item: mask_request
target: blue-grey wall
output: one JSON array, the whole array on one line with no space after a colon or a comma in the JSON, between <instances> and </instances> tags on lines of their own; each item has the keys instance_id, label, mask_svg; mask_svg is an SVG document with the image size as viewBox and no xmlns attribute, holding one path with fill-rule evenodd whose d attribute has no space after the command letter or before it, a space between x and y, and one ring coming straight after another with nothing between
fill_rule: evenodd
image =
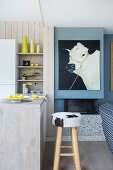
<instances>
[{"instance_id":1,"label":"blue-grey wall","mask_svg":"<svg viewBox=\"0 0 113 170\"><path fill-rule=\"evenodd\" d=\"M102 28L82 28L60 27L56 27L55 30L55 99L59 99L78 98L90 98L104 98L104 31L103 33L104 29ZM100 88L102 90L59 90L58 86L59 76L59 64L58 47L58 40L100 40L100 50L101 54L100 61L100 75L101 73Z\"/></svg>"},{"instance_id":2,"label":"blue-grey wall","mask_svg":"<svg viewBox=\"0 0 113 170\"><path fill-rule=\"evenodd\" d=\"M107 102L113 103L113 91L112 93L110 85L111 83L111 42L113 42L113 35L111 34L105 34L104 37L104 64L105 62L104 67L104 88L105 86L104 91L104 99L100 100L99 99L99 104L101 104Z\"/></svg>"},{"instance_id":3,"label":"blue-grey wall","mask_svg":"<svg viewBox=\"0 0 113 170\"><path fill-rule=\"evenodd\" d=\"M100 104L107 102L109 102L113 104L113 92L110 91L110 86L111 82L110 78L111 74L110 75L111 70L110 72L111 66L110 68L111 62L111 52L110 43L113 42L113 35L111 34L105 34L104 37L104 64L105 62L104 67L104 89L105 87L104 92L104 99L99 99L98 102ZM61 100L59 100L55 99L55 112L58 111L64 111L64 100L59 99Z\"/></svg>"}]
</instances>

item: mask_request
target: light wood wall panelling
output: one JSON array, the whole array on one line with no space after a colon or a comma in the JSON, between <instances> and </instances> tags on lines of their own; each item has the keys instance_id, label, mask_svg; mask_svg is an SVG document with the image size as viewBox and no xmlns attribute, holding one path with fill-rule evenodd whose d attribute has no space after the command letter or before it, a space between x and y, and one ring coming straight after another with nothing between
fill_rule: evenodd
<instances>
[{"instance_id":1,"label":"light wood wall panelling","mask_svg":"<svg viewBox=\"0 0 113 170\"><path fill-rule=\"evenodd\" d=\"M19 20L18 24L17 28L18 26L18 30L17 41L20 43L22 43L22 33L23 35L22 28L22 22L20 21Z\"/></svg>"},{"instance_id":2,"label":"light wood wall panelling","mask_svg":"<svg viewBox=\"0 0 113 170\"><path fill-rule=\"evenodd\" d=\"M17 39L18 31L17 24L16 20L15 22L12 22L12 29L11 34L12 32L11 37L13 39Z\"/></svg>"},{"instance_id":3,"label":"light wood wall panelling","mask_svg":"<svg viewBox=\"0 0 113 170\"><path fill-rule=\"evenodd\" d=\"M47 113L47 122L46 127L47 131L46 132L48 137L50 134L50 133L48 129L50 125L49 124L48 120L50 115L49 112L49 104L50 106L49 99L49 94L47 93L49 84L49 75L48 77L49 73L49 59L48 61L49 53L48 42L49 36L49 32L48 34L49 30L48 27L44 27L44 39L43 43L44 41L43 46L43 50L44 54L43 59L43 81L44 79L43 84L43 93L46 94L47 94L48 101L47 104L47 111L46 109Z\"/></svg>"},{"instance_id":4,"label":"light wood wall panelling","mask_svg":"<svg viewBox=\"0 0 113 170\"><path fill-rule=\"evenodd\" d=\"M34 22L29 22L29 38L28 39L30 44L30 41L35 39L35 34L34 36L35 32L35 26Z\"/></svg>"},{"instance_id":5,"label":"light wood wall panelling","mask_svg":"<svg viewBox=\"0 0 113 170\"><path fill-rule=\"evenodd\" d=\"M5 21L1 21L0 24L0 39L5 39Z\"/></svg>"},{"instance_id":6,"label":"light wood wall panelling","mask_svg":"<svg viewBox=\"0 0 113 170\"><path fill-rule=\"evenodd\" d=\"M27 36L28 38L29 34L29 22L25 21L27 22L22 22L22 34L23 36Z\"/></svg>"},{"instance_id":7,"label":"light wood wall panelling","mask_svg":"<svg viewBox=\"0 0 113 170\"><path fill-rule=\"evenodd\" d=\"M22 37L25 36L27 36L27 41L29 41L29 22L27 21L23 22L22 23ZM29 49L29 43L28 45L28 51Z\"/></svg>"},{"instance_id":8,"label":"light wood wall panelling","mask_svg":"<svg viewBox=\"0 0 113 170\"><path fill-rule=\"evenodd\" d=\"M35 51L37 51L37 44L39 44L39 34L40 30L39 32L40 27L39 26L39 22L35 22L35 38L34 36L35 40Z\"/></svg>"},{"instance_id":9,"label":"light wood wall panelling","mask_svg":"<svg viewBox=\"0 0 113 170\"><path fill-rule=\"evenodd\" d=\"M35 22L35 43L38 44L39 44L39 22Z\"/></svg>"},{"instance_id":10,"label":"light wood wall panelling","mask_svg":"<svg viewBox=\"0 0 113 170\"><path fill-rule=\"evenodd\" d=\"M40 30L39 34L39 38L40 50L43 51L43 26L42 22L40 22L39 27L39 32Z\"/></svg>"},{"instance_id":11,"label":"light wood wall panelling","mask_svg":"<svg viewBox=\"0 0 113 170\"><path fill-rule=\"evenodd\" d=\"M51 114L54 113L54 28L52 27L44 27L44 31L43 35L44 39L43 43L44 55L43 63L44 67L43 71L44 73L44 79L43 90L46 95L47 93L48 99L48 103L47 107L48 105L47 116L47 136L49 136L53 135L53 128L51 122Z\"/></svg>"},{"instance_id":12,"label":"light wood wall panelling","mask_svg":"<svg viewBox=\"0 0 113 170\"><path fill-rule=\"evenodd\" d=\"M6 25L6 29L5 27L6 32L5 35L6 33L5 38L7 39L11 39L12 38L11 34L12 36L12 22L8 21L7 21L5 25Z\"/></svg>"},{"instance_id":13,"label":"light wood wall panelling","mask_svg":"<svg viewBox=\"0 0 113 170\"><path fill-rule=\"evenodd\" d=\"M36 45L35 44L35 52L36 50L36 46L38 44L40 45L41 53L43 50L43 26L41 22L35 21L37 22L33 21L27 21L23 22L19 21L12 21L14 22L8 21L1 21L0 24L0 39L17 39L17 40L20 45L21 48L22 40L23 36L27 36L28 38L28 40L29 44L32 39L33 39ZM21 49L20 47L20 51L21 53Z\"/></svg>"},{"instance_id":14,"label":"light wood wall panelling","mask_svg":"<svg viewBox=\"0 0 113 170\"><path fill-rule=\"evenodd\" d=\"M19 44L19 52L21 52L22 48L22 38L23 34L22 27L22 23L23 22L19 21L17 27L18 30L17 35L17 40Z\"/></svg>"},{"instance_id":15,"label":"light wood wall panelling","mask_svg":"<svg viewBox=\"0 0 113 170\"><path fill-rule=\"evenodd\" d=\"M43 64L44 68L43 71L44 75L43 76L44 80L43 87L43 91L46 95L46 93L48 89L48 81L49 67L49 62L48 57L49 53L48 42L49 37L47 36L49 36L48 31L49 33L48 29L49 31L48 27L44 27L44 37L43 50L44 54L43 59Z\"/></svg>"}]
</instances>

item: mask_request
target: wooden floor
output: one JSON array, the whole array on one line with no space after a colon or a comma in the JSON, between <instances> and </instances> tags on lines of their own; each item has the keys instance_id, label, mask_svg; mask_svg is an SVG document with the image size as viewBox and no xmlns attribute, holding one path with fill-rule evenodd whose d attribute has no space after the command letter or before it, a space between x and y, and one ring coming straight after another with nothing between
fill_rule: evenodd
<instances>
[{"instance_id":1,"label":"wooden floor","mask_svg":"<svg viewBox=\"0 0 113 170\"><path fill-rule=\"evenodd\" d=\"M113 154L109 151L105 142L79 142L80 157L81 161L82 170L113 170ZM44 156L43 166L43 170L52 170L53 162L53 156L54 146L54 142L46 142L46 146ZM60 162L60 166L59 170L75 170L75 165L74 167L72 157L61 157ZM69 142L63 142L63 144L68 145L71 143ZM71 149L64 149L66 150L61 150L64 151L71 151Z\"/></svg>"}]
</instances>

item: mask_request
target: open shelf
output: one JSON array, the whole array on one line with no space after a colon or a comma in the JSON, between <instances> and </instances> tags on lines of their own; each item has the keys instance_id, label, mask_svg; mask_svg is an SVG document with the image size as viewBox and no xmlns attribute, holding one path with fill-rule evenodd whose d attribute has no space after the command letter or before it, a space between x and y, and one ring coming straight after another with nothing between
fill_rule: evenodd
<instances>
[{"instance_id":1,"label":"open shelf","mask_svg":"<svg viewBox=\"0 0 113 170\"><path fill-rule=\"evenodd\" d=\"M33 79L35 80L16 80L19 82L43 82L43 80L37 80Z\"/></svg>"},{"instance_id":2,"label":"open shelf","mask_svg":"<svg viewBox=\"0 0 113 170\"><path fill-rule=\"evenodd\" d=\"M31 69L39 69L44 67L42 66L17 66L17 68L25 69L23 68L28 69L26 68Z\"/></svg>"},{"instance_id":3,"label":"open shelf","mask_svg":"<svg viewBox=\"0 0 113 170\"><path fill-rule=\"evenodd\" d=\"M31 55L29 56L38 55L36 56L40 55L40 56L44 54L42 53L17 53L17 55L22 55L26 56Z\"/></svg>"},{"instance_id":4,"label":"open shelf","mask_svg":"<svg viewBox=\"0 0 113 170\"><path fill-rule=\"evenodd\" d=\"M23 84L24 84L28 85L28 87L29 91L33 90L34 92L36 89L40 91L41 90L42 92L43 86L43 51L42 51L39 53L29 53L31 52L25 53L21 53L20 49L17 53L18 59L18 64L16 68L17 68L19 76L18 74L18 76L17 80L18 88L19 92L22 92L23 88ZM36 76L34 77L29 76L28 78L27 76L25 80L22 79L22 78L24 74L29 74L33 72L33 74L35 70L37 72L41 74L37 77ZM30 66L23 66L23 60L28 61L30 60L30 63L38 63L40 65L36 66L35 65L35 64L33 65L35 66L28 65ZM29 85L29 81L30 83L31 81L31 85Z\"/></svg>"}]
</instances>

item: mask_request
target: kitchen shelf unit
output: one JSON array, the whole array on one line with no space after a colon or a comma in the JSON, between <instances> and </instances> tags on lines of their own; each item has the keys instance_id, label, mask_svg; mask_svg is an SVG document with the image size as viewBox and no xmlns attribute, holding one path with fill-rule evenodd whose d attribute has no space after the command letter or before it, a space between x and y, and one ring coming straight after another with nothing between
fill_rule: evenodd
<instances>
[{"instance_id":1,"label":"kitchen shelf unit","mask_svg":"<svg viewBox=\"0 0 113 170\"><path fill-rule=\"evenodd\" d=\"M18 76L17 80L18 84L18 93L22 93L23 92L22 87L23 89L23 83L32 82L32 85L28 85L27 83L27 85L30 93L31 90L36 91L38 90L39 91L43 92L43 52L39 53L17 53L18 59L18 63L17 68L18 72ZM22 78L24 74L28 74L34 72L34 71L37 72L41 72L37 70L41 70L42 72L42 77L39 78L38 76L37 79L30 78L27 80L22 80ZM34 64L38 63L40 65L36 66L35 65L33 66L23 66L23 60L30 60L30 63L34 63Z\"/></svg>"}]
</instances>

